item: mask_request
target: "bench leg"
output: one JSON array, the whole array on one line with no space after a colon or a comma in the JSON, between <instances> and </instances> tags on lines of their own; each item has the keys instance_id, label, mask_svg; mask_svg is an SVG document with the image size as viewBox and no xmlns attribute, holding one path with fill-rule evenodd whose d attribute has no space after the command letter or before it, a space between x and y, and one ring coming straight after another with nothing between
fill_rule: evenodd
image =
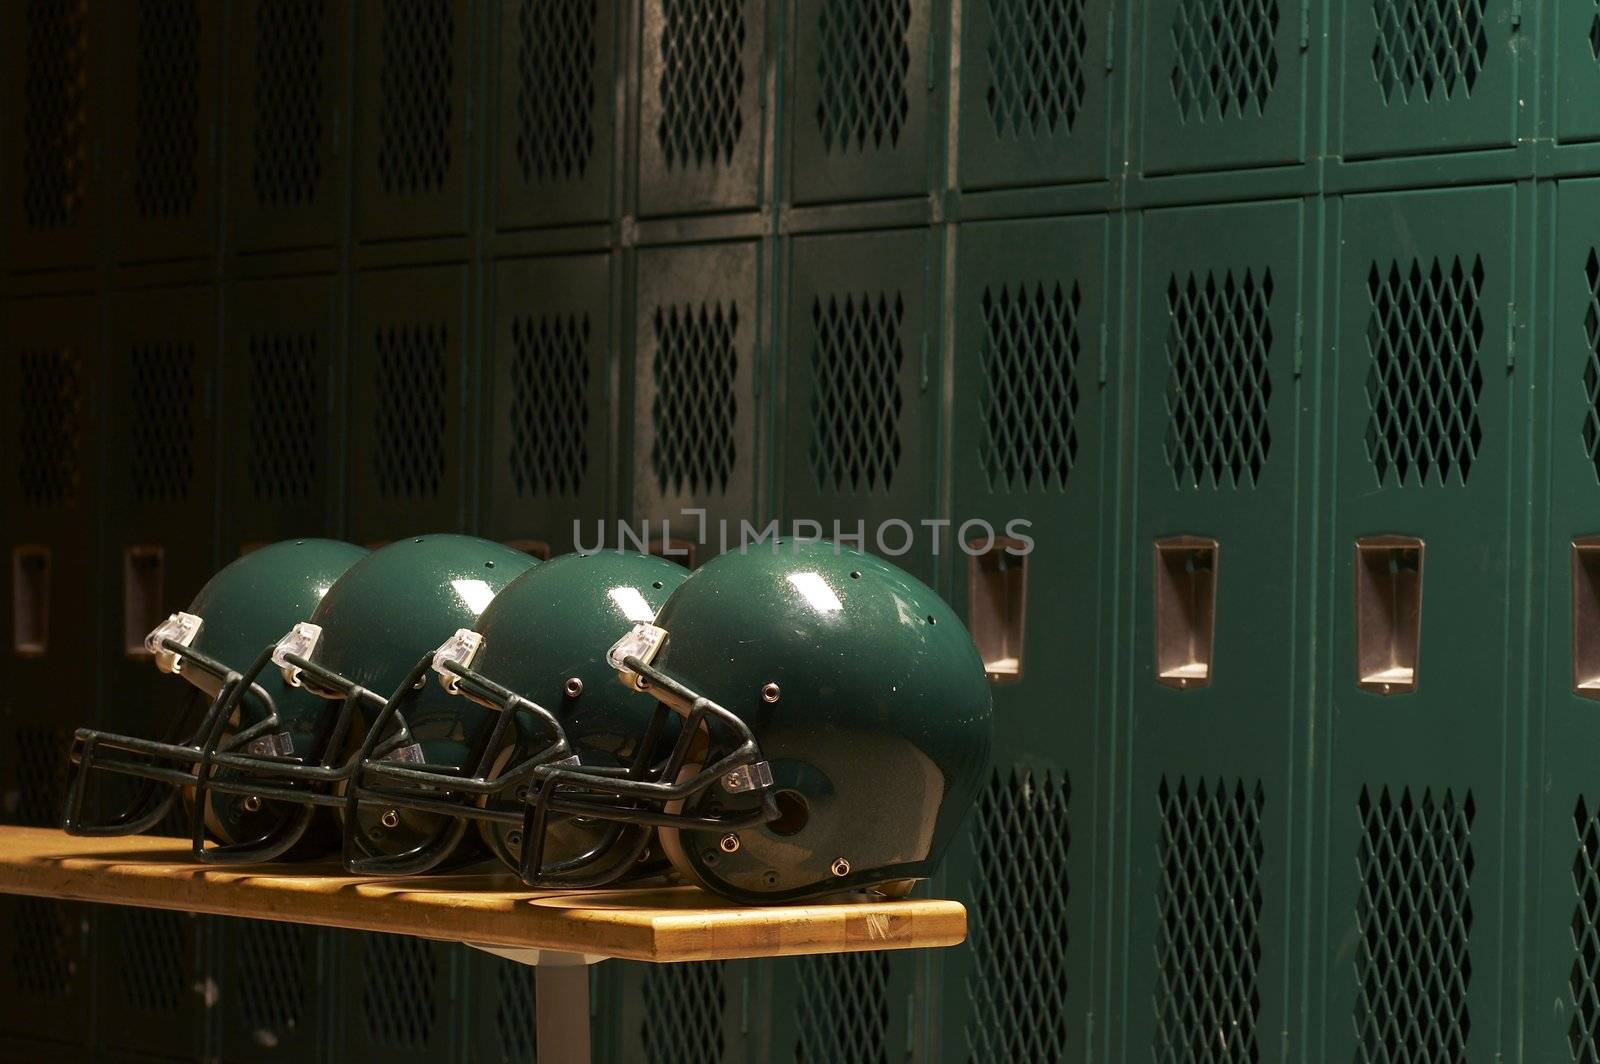
<instances>
[{"instance_id":1,"label":"bench leg","mask_svg":"<svg viewBox=\"0 0 1600 1064\"><path fill-rule=\"evenodd\" d=\"M535 966L537 1059L540 1064L589 1064L591 1059L590 1004L590 973L588 965L581 963L542 963Z\"/></svg>"}]
</instances>

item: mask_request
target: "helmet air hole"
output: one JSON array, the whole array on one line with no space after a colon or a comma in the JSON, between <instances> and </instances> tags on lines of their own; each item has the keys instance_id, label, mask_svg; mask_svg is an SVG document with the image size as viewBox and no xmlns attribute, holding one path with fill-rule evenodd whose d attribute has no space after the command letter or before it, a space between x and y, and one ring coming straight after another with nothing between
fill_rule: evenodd
<instances>
[{"instance_id":1,"label":"helmet air hole","mask_svg":"<svg viewBox=\"0 0 1600 1064\"><path fill-rule=\"evenodd\" d=\"M767 823L766 828L779 837L792 837L804 829L809 819L809 806L805 799L799 792L792 790L783 790L774 795L774 802L779 812L778 818Z\"/></svg>"},{"instance_id":2,"label":"helmet air hole","mask_svg":"<svg viewBox=\"0 0 1600 1064\"><path fill-rule=\"evenodd\" d=\"M928 625L936 625L936 618L931 614L926 617Z\"/></svg>"},{"instance_id":3,"label":"helmet air hole","mask_svg":"<svg viewBox=\"0 0 1600 1064\"><path fill-rule=\"evenodd\" d=\"M652 588L658 590L662 589L664 585L662 581L657 580L652 583Z\"/></svg>"},{"instance_id":4,"label":"helmet air hole","mask_svg":"<svg viewBox=\"0 0 1600 1064\"><path fill-rule=\"evenodd\" d=\"M494 561L489 560L485 562L485 568L492 569L495 565Z\"/></svg>"},{"instance_id":5,"label":"helmet air hole","mask_svg":"<svg viewBox=\"0 0 1600 1064\"><path fill-rule=\"evenodd\" d=\"M860 579L862 575L860 571L852 571L850 574L851 579Z\"/></svg>"}]
</instances>

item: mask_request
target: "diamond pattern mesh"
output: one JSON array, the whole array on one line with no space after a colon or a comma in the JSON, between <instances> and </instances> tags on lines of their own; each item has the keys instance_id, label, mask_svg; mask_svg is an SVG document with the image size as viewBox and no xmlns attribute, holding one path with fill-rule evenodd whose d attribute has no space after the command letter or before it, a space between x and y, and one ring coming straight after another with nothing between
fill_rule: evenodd
<instances>
[{"instance_id":1,"label":"diamond pattern mesh","mask_svg":"<svg viewBox=\"0 0 1600 1064\"><path fill-rule=\"evenodd\" d=\"M502 1058L508 1061L534 1061L536 1049L535 1018L536 1008L535 972L533 967L505 961L496 965L497 1002L495 1016L496 1030Z\"/></svg>"},{"instance_id":2,"label":"diamond pattern mesh","mask_svg":"<svg viewBox=\"0 0 1600 1064\"><path fill-rule=\"evenodd\" d=\"M739 361L735 343L740 312L736 303L715 303L659 306L652 317L658 345L651 371L656 394L650 411L654 438L650 458L660 492L702 495L726 493L738 453L734 434L738 402L734 391Z\"/></svg>"},{"instance_id":3,"label":"diamond pattern mesh","mask_svg":"<svg viewBox=\"0 0 1600 1064\"><path fill-rule=\"evenodd\" d=\"M133 186L135 207L145 219L172 219L192 213L199 187L199 131L200 16L195 0L138 0L136 95L136 137Z\"/></svg>"},{"instance_id":4,"label":"diamond pattern mesh","mask_svg":"<svg viewBox=\"0 0 1600 1064\"><path fill-rule=\"evenodd\" d=\"M252 184L258 204L272 208L307 207L316 201L323 176L322 141L322 83L327 48L322 34L327 0L276 0L257 6L254 105Z\"/></svg>"},{"instance_id":5,"label":"diamond pattern mesh","mask_svg":"<svg viewBox=\"0 0 1600 1064\"><path fill-rule=\"evenodd\" d=\"M416 196L440 192L450 170L452 158L451 128L453 117L452 88L456 73L453 66L454 6L451 0L383 0L379 85L377 162L381 187L387 195Z\"/></svg>"},{"instance_id":6,"label":"diamond pattern mesh","mask_svg":"<svg viewBox=\"0 0 1600 1064\"><path fill-rule=\"evenodd\" d=\"M587 314L517 316L511 324L512 349L509 373L511 386L509 467L518 497L572 495L580 491L588 466L587 435L590 413L588 404L590 319Z\"/></svg>"},{"instance_id":7,"label":"diamond pattern mesh","mask_svg":"<svg viewBox=\"0 0 1600 1064\"><path fill-rule=\"evenodd\" d=\"M596 90L595 80L597 3L593 0L523 0L519 9L516 84L516 155L525 183L579 180L586 175L594 146L592 113Z\"/></svg>"},{"instance_id":8,"label":"diamond pattern mesh","mask_svg":"<svg viewBox=\"0 0 1600 1064\"><path fill-rule=\"evenodd\" d=\"M129 483L136 502L173 502L187 499L194 473L195 348L189 343L136 344L130 349L131 391L126 411L131 423L128 443Z\"/></svg>"},{"instance_id":9,"label":"diamond pattern mesh","mask_svg":"<svg viewBox=\"0 0 1600 1064\"><path fill-rule=\"evenodd\" d=\"M746 34L743 0L662 0L661 53L663 68L659 86L662 114L656 133L668 168L702 168L729 164L741 137L744 119L739 106L746 76L741 60Z\"/></svg>"},{"instance_id":10,"label":"diamond pattern mesh","mask_svg":"<svg viewBox=\"0 0 1600 1064\"><path fill-rule=\"evenodd\" d=\"M322 366L319 335L314 331L268 332L251 336L248 343L249 372L248 427L248 473L252 493L257 500L287 502L309 499L318 479L323 400L321 384Z\"/></svg>"},{"instance_id":11,"label":"diamond pattern mesh","mask_svg":"<svg viewBox=\"0 0 1600 1064\"><path fill-rule=\"evenodd\" d=\"M1088 37L1085 0L987 0L993 31L985 50L991 69L991 82L986 93L987 106L997 135L1003 139L1039 139L1072 132L1086 93L1084 66Z\"/></svg>"},{"instance_id":12,"label":"diamond pattern mesh","mask_svg":"<svg viewBox=\"0 0 1600 1064\"><path fill-rule=\"evenodd\" d=\"M720 1061L724 1052L723 1016L728 1004L723 961L646 966L642 982L644 1018L640 1033L645 1059L655 1064L697 1064Z\"/></svg>"},{"instance_id":13,"label":"diamond pattern mesh","mask_svg":"<svg viewBox=\"0 0 1600 1064\"><path fill-rule=\"evenodd\" d=\"M7 820L12 823L34 827L59 827L65 807L69 739L65 733L46 727L22 725L15 728L13 735L15 746L15 794L7 796Z\"/></svg>"},{"instance_id":14,"label":"diamond pattern mesh","mask_svg":"<svg viewBox=\"0 0 1600 1064\"><path fill-rule=\"evenodd\" d=\"M1082 293L1075 283L1067 291L1059 283L986 287L980 302L986 330L979 353L981 378L979 405L983 434L981 455L990 490L1063 490L1078 450L1075 420L1079 397L1076 373L1081 347L1077 325Z\"/></svg>"},{"instance_id":15,"label":"diamond pattern mesh","mask_svg":"<svg viewBox=\"0 0 1600 1064\"><path fill-rule=\"evenodd\" d=\"M1220 278L1210 271L1205 275L1172 276L1167 291L1169 325L1166 347L1170 370L1165 401L1170 420L1163 448L1177 487L1255 487L1268 460L1272 441L1268 417L1272 388L1269 360L1275 343L1270 314L1275 285L1269 269L1258 274L1248 269L1239 277L1230 269Z\"/></svg>"},{"instance_id":16,"label":"diamond pattern mesh","mask_svg":"<svg viewBox=\"0 0 1600 1064\"><path fill-rule=\"evenodd\" d=\"M1585 268L1586 289L1588 297L1585 309L1584 326L1586 353L1583 375L1586 402L1582 430L1582 438L1586 454L1600 481L1600 252L1591 249Z\"/></svg>"},{"instance_id":17,"label":"diamond pattern mesh","mask_svg":"<svg viewBox=\"0 0 1600 1064\"><path fill-rule=\"evenodd\" d=\"M1260 989L1264 791L1260 782L1163 780L1158 787L1160 885L1158 894L1160 921L1156 951L1158 978L1154 1056L1158 1064L1169 1062L1255 1062L1260 1060Z\"/></svg>"},{"instance_id":18,"label":"diamond pattern mesh","mask_svg":"<svg viewBox=\"0 0 1600 1064\"><path fill-rule=\"evenodd\" d=\"M1386 103L1453 98L1458 93L1469 97L1487 59L1489 47L1485 9L1487 0L1372 0L1377 33L1372 54L1372 69Z\"/></svg>"},{"instance_id":19,"label":"diamond pattern mesh","mask_svg":"<svg viewBox=\"0 0 1600 1064\"><path fill-rule=\"evenodd\" d=\"M60 229L72 225L84 200L88 183L89 157L89 78L86 71L88 45L88 0L28 0L25 16L25 75L23 89L22 205L24 221L30 229Z\"/></svg>"},{"instance_id":20,"label":"diamond pattern mesh","mask_svg":"<svg viewBox=\"0 0 1600 1064\"><path fill-rule=\"evenodd\" d=\"M797 963L799 980L797 1064L889 1064L890 999L889 994L890 958L880 951L802 957Z\"/></svg>"},{"instance_id":21,"label":"diamond pattern mesh","mask_svg":"<svg viewBox=\"0 0 1600 1064\"><path fill-rule=\"evenodd\" d=\"M430 325L399 325L379 328L375 334L375 396L372 461L373 481L381 498L393 500L418 500L436 497L441 488L446 466L445 439L448 332L444 324Z\"/></svg>"},{"instance_id":22,"label":"diamond pattern mesh","mask_svg":"<svg viewBox=\"0 0 1600 1064\"><path fill-rule=\"evenodd\" d=\"M434 1027L440 977L435 944L409 936L366 934L362 956L362 1005L368 1039L377 1047L400 1050L422 1050L429 1046Z\"/></svg>"},{"instance_id":23,"label":"diamond pattern mesh","mask_svg":"<svg viewBox=\"0 0 1600 1064\"><path fill-rule=\"evenodd\" d=\"M147 1013L172 1015L180 1012L186 991L185 922L190 918L180 913L140 908L119 910L116 921L120 964L116 970L121 999L135 1009Z\"/></svg>"},{"instance_id":24,"label":"diamond pattern mesh","mask_svg":"<svg viewBox=\"0 0 1600 1064\"><path fill-rule=\"evenodd\" d=\"M313 929L279 921L235 921L238 1004L238 1020L255 1044L273 1048L293 1036L303 1019L314 982L312 963L317 956Z\"/></svg>"},{"instance_id":25,"label":"diamond pattern mesh","mask_svg":"<svg viewBox=\"0 0 1600 1064\"><path fill-rule=\"evenodd\" d=\"M17 436L17 472L22 501L32 506L70 504L76 499L80 484L83 421L85 400L79 356L69 349L18 352L19 385L16 428Z\"/></svg>"},{"instance_id":26,"label":"diamond pattern mesh","mask_svg":"<svg viewBox=\"0 0 1600 1064\"><path fill-rule=\"evenodd\" d=\"M1485 276L1480 258L1466 265L1459 257L1447 263L1435 259L1429 265L1415 259L1406 267L1396 260L1384 273L1375 262L1367 282L1372 307L1366 338L1373 362L1365 386L1371 414L1364 442L1380 486L1392 475L1400 487L1414 479L1419 486L1434 478L1442 485L1454 476L1465 485L1483 439L1478 410L1483 381L1478 356L1486 331L1479 303Z\"/></svg>"},{"instance_id":27,"label":"diamond pattern mesh","mask_svg":"<svg viewBox=\"0 0 1600 1064\"><path fill-rule=\"evenodd\" d=\"M1600 810L1580 796L1574 809L1573 820L1578 844L1571 870L1572 882L1576 898L1571 923L1574 957L1569 976L1572 1016L1568 1029L1568 1038L1572 1060L1578 1064L1596 1064L1600 1059Z\"/></svg>"},{"instance_id":28,"label":"diamond pattern mesh","mask_svg":"<svg viewBox=\"0 0 1600 1064\"><path fill-rule=\"evenodd\" d=\"M970 941L975 971L965 985L972 1006L965 1037L975 1064L1069 1059L1075 1048L1067 1018L1069 926L1066 913L1070 894L1068 862L1070 846L1069 808L1070 784L1065 777L1019 769L1009 773L996 771L977 802L973 831L975 866L968 888L972 899Z\"/></svg>"},{"instance_id":29,"label":"diamond pattern mesh","mask_svg":"<svg viewBox=\"0 0 1600 1064\"><path fill-rule=\"evenodd\" d=\"M901 333L905 305L898 293L831 295L814 299L811 313L814 333L811 361L814 386L810 404L813 428L809 459L818 488L836 492L877 492L889 490L901 453L899 419L903 403L900 381L904 352Z\"/></svg>"},{"instance_id":30,"label":"diamond pattern mesh","mask_svg":"<svg viewBox=\"0 0 1600 1064\"><path fill-rule=\"evenodd\" d=\"M72 992L78 963L73 951L72 912L62 902L36 898L12 898L4 903L10 914L11 934L8 960L18 989L30 997L57 1000L67 998Z\"/></svg>"},{"instance_id":31,"label":"diamond pattern mesh","mask_svg":"<svg viewBox=\"0 0 1600 1064\"><path fill-rule=\"evenodd\" d=\"M908 36L912 11L910 0L820 0L818 57L819 99L815 115L826 151L843 154L896 147L910 110L909 86L911 57Z\"/></svg>"},{"instance_id":32,"label":"diamond pattern mesh","mask_svg":"<svg viewBox=\"0 0 1600 1064\"><path fill-rule=\"evenodd\" d=\"M1220 119L1264 114L1279 72L1276 40L1280 16L1278 0L1178 0L1172 32L1175 56L1171 77L1172 92L1182 121Z\"/></svg>"},{"instance_id":33,"label":"diamond pattern mesh","mask_svg":"<svg viewBox=\"0 0 1600 1064\"><path fill-rule=\"evenodd\" d=\"M1362 831L1358 852L1360 890L1356 916L1360 935L1355 954L1357 1064L1430 1064L1465 1061L1470 1022L1467 993L1473 972L1468 943L1473 922L1470 888L1475 862L1470 834L1476 810L1470 790L1460 800L1447 788L1436 797L1433 792L1363 788L1358 803Z\"/></svg>"}]
</instances>

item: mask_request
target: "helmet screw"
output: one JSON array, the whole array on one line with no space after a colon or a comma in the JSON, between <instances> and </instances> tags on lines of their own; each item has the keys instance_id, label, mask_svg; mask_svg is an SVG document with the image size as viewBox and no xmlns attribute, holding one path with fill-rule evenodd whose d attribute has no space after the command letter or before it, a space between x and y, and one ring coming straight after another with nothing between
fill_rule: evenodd
<instances>
[{"instance_id":1,"label":"helmet screw","mask_svg":"<svg viewBox=\"0 0 1600 1064\"><path fill-rule=\"evenodd\" d=\"M848 875L851 867L849 862L845 857L840 857L835 859L830 867L832 874L837 877L843 877Z\"/></svg>"},{"instance_id":2,"label":"helmet screw","mask_svg":"<svg viewBox=\"0 0 1600 1064\"><path fill-rule=\"evenodd\" d=\"M243 810L248 813L255 813L259 811L262 804L261 799L257 796L248 796L243 800L242 805Z\"/></svg>"},{"instance_id":3,"label":"helmet screw","mask_svg":"<svg viewBox=\"0 0 1600 1064\"><path fill-rule=\"evenodd\" d=\"M513 830L507 833L505 841L508 847L513 849L518 848L522 845L522 835L520 831Z\"/></svg>"},{"instance_id":4,"label":"helmet screw","mask_svg":"<svg viewBox=\"0 0 1600 1064\"><path fill-rule=\"evenodd\" d=\"M380 822L382 826L388 829L393 829L399 826L400 820L397 810L391 809L385 811L380 818Z\"/></svg>"},{"instance_id":5,"label":"helmet screw","mask_svg":"<svg viewBox=\"0 0 1600 1064\"><path fill-rule=\"evenodd\" d=\"M737 852L740 848L741 844L737 834L729 833L721 837L719 841L719 847L723 852L731 854Z\"/></svg>"},{"instance_id":6,"label":"helmet screw","mask_svg":"<svg viewBox=\"0 0 1600 1064\"><path fill-rule=\"evenodd\" d=\"M529 794L528 788L524 786L515 789L514 796L517 801L526 801Z\"/></svg>"},{"instance_id":7,"label":"helmet screw","mask_svg":"<svg viewBox=\"0 0 1600 1064\"><path fill-rule=\"evenodd\" d=\"M763 881L766 886L771 887L776 886L779 881L778 873L774 870L767 870L763 876Z\"/></svg>"},{"instance_id":8,"label":"helmet screw","mask_svg":"<svg viewBox=\"0 0 1600 1064\"><path fill-rule=\"evenodd\" d=\"M566 680L564 687L567 697L572 698L576 698L582 693L584 685L581 678L574 676Z\"/></svg>"},{"instance_id":9,"label":"helmet screw","mask_svg":"<svg viewBox=\"0 0 1600 1064\"><path fill-rule=\"evenodd\" d=\"M780 697L780 689L778 684L774 682L767 682L761 689L761 697L763 701L770 704L778 702Z\"/></svg>"}]
</instances>

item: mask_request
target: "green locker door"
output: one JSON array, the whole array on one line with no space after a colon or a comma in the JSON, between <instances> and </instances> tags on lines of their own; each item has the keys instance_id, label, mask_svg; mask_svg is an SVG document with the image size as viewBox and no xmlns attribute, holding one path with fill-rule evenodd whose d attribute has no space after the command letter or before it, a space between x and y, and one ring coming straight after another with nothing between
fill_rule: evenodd
<instances>
[{"instance_id":1,"label":"green locker door","mask_svg":"<svg viewBox=\"0 0 1600 1064\"><path fill-rule=\"evenodd\" d=\"M72 729L92 716L96 689L94 538L99 488L97 403L103 402L104 386L97 384L103 364L97 300L92 296L16 300L4 306L5 334L0 372L7 468L1 496L6 517L0 585L5 589L4 693L0 695L0 819L13 825L60 827ZM45 899L5 899L0 914L0 1030L83 1047L89 1042L89 908Z\"/></svg>"},{"instance_id":2,"label":"green locker door","mask_svg":"<svg viewBox=\"0 0 1600 1064\"><path fill-rule=\"evenodd\" d=\"M790 130L790 190L793 203L887 198L923 194L929 187L931 130L937 115L930 113L937 98L933 90L941 81L929 56L935 26L943 26L944 5L900 0L821 0L793 6Z\"/></svg>"},{"instance_id":3,"label":"green locker door","mask_svg":"<svg viewBox=\"0 0 1600 1064\"><path fill-rule=\"evenodd\" d=\"M327 932L314 927L279 922L215 918L211 923L217 936L214 971L218 994L211 1019L218 1031L222 1059L232 1064L278 1061L307 1061L319 1058L329 1021L326 973L330 970L330 946Z\"/></svg>"},{"instance_id":4,"label":"green locker door","mask_svg":"<svg viewBox=\"0 0 1600 1064\"><path fill-rule=\"evenodd\" d=\"M1532 684L1531 717L1543 721L1543 749L1533 753L1541 786L1528 853L1535 856L1537 890L1531 939L1528 998L1547 1006L1530 1011L1525 1035L1529 1059L1592 1060L1600 1051L1600 813L1600 789L1595 786L1593 760L1584 755L1600 738L1592 681L1594 604L1600 589L1592 549L1600 528L1595 504L1600 498L1600 281L1600 250L1596 222L1600 217L1600 181L1578 180L1555 185L1553 317L1537 386L1546 398L1533 412L1549 429L1539 439L1542 467L1549 472L1538 487L1548 494L1548 528L1534 550L1535 564L1543 565L1542 580L1534 587L1534 632L1544 634Z\"/></svg>"},{"instance_id":5,"label":"green locker door","mask_svg":"<svg viewBox=\"0 0 1600 1064\"><path fill-rule=\"evenodd\" d=\"M1512 239L1524 214L1513 187L1347 197L1337 213L1330 277L1332 318L1323 421L1329 495L1320 520L1318 566L1330 589L1316 623L1326 648L1318 703L1327 728L1319 738L1322 810L1314 821L1313 907L1325 920L1310 975L1311 995L1325 1010L1308 1056L1334 1061L1489 1060L1517 1048L1515 939L1521 919L1520 855L1509 838L1520 782L1522 724L1507 712L1508 692L1522 682L1518 581L1525 580L1520 529L1526 458L1515 451L1527 415L1525 369L1510 362L1508 307L1529 304Z\"/></svg>"},{"instance_id":6,"label":"green locker door","mask_svg":"<svg viewBox=\"0 0 1600 1064\"><path fill-rule=\"evenodd\" d=\"M468 947L398 935L336 931L328 937L337 954L334 1002L338 1017L333 1060L393 1064L449 1064L463 1059L464 1037L469 1023L465 985Z\"/></svg>"},{"instance_id":7,"label":"green locker door","mask_svg":"<svg viewBox=\"0 0 1600 1064\"><path fill-rule=\"evenodd\" d=\"M750 1038L754 962L707 961L665 964L649 964L615 961L606 963L606 977L613 987L610 1014L601 1013L598 1023L613 1028L607 1035L614 1050L609 1058L621 1064L742 1064L746 1061L768 1059Z\"/></svg>"},{"instance_id":8,"label":"green locker door","mask_svg":"<svg viewBox=\"0 0 1600 1064\"><path fill-rule=\"evenodd\" d=\"M596 523L613 512L612 470L614 429L612 369L611 257L601 254L500 262L495 265L494 342L486 351L483 371L488 393L481 408L493 422L468 426L473 436L483 442L484 534L550 556L572 550L575 522L582 522L586 545L594 542Z\"/></svg>"},{"instance_id":9,"label":"green locker door","mask_svg":"<svg viewBox=\"0 0 1600 1064\"><path fill-rule=\"evenodd\" d=\"M109 94L112 156L109 175L115 191L118 260L151 261L201 257L213 252L216 217L216 170L222 7L199 0L174 0L170 2L109 5L111 83L122 90Z\"/></svg>"},{"instance_id":10,"label":"green locker door","mask_svg":"<svg viewBox=\"0 0 1600 1064\"><path fill-rule=\"evenodd\" d=\"M1110 386L1101 380L1106 351L1108 236L1103 218L1064 221L991 223L962 227L956 277L952 485L951 600L964 616L990 672L995 705L995 769L933 893L963 899L970 915L968 945L930 955L941 970L940 1059L987 1062L1074 1059L1090 1052L1090 1021L1106 943L1093 918L1104 900L1100 795L1111 722L1109 621L1095 607L1115 590L1101 544L1113 506L1108 488L1115 443ZM1034 548L1022 557L1007 554L1001 542L969 555L958 544L980 549L1014 520L1027 521Z\"/></svg>"},{"instance_id":11,"label":"green locker door","mask_svg":"<svg viewBox=\"0 0 1600 1064\"><path fill-rule=\"evenodd\" d=\"M348 423L349 442L347 480L351 486L346 524L351 540L370 545L410 534L461 529L464 519L465 479L461 435L466 343L465 335L466 267L365 272L356 277L352 319Z\"/></svg>"},{"instance_id":12,"label":"green locker door","mask_svg":"<svg viewBox=\"0 0 1600 1064\"><path fill-rule=\"evenodd\" d=\"M767 1059L798 1064L896 1064L901 1061L933 1059L918 1027L925 1017L920 984L924 958L919 951L876 951L789 958L771 963L773 987L770 1042Z\"/></svg>"},{"instance_id":13,"label":"green locker door","mask_svg":"<svg viewBox=\"0 0 1600 1064\"><path fill-rule=\"evenodd\" d=\"M219 407L229 424L228 443L221 451L222 474L218 491L220 550L225 561L252 547L296 536L320 536L336 534L340 419L331 417L339 367L336 281L331 276L236 282L225 289L225 353L220 372Z\"/></svg>"},{"instance_id":14,"label":"green locker door","mask_svg":"<svg viewBox=\"0 0 1600 1064\"><path fill-rule=\"evenodd\" d=\"M937 267L930 261L931 234L920 229L893 232L794 239L790 246L789 298L784 313L782 409L775 437L779 442L779 514L787 534L797 519L818 522L823 537L855 537L856 545L886 556L931 584L935 575L933 530L920 523L936 514L938 407Z\"/></svg>"},{"instance_id":15,"label":"green locker door","mask_svg":"<svg viewBox=\"0 0 1600 1064\"><path fill-rule=\"evenodd\" d=\"M639 85L638 207L640 215L679 214L701 211L750 209L757 205L761 184L766 111L764 104L765 77L766 5L760 0L648 0L643 4Z\"/></svg>"},{"instance_id":16,"label":"green locker door","mask_svg":"<svg viewBox=\"0 0 1600 1064\"><path fill-rule=\"evenodd\" d=\"M961 186L966 190L1048 184L1104 178L1111 163L1110 102L1113 83L1108 55L1112 0L994 0L962 9L959 166Z\"/></svg>"},{"instance_id":17,"label":"green locker door","mask_svg":"<svg viewBox=\"0 0 1600 1064\"><path fill-rule=\"evenodd\" d=\"M1144 174L1287 164L1306 159L1308 100L1307 88L1313 72L1306 45L1311 7L1272 0L1151 0L1143 18L1141 106L1138 167Z\"/></svg>"},{"instance_id":18,"label":"green locker door","mask_svg":"<svg viewBox=\"0 0 1600 1064\"><path fill-rule=\"evenodd\" d=\"M106 663L104 696L95 724L141 735L166 737L196 696L184 683L155 669L141 643L148 631L173 611L184 608L214 570L215 469L213 459L216 291L207 287L122 292L113 296L108 384L111 396L106 454L106 532L101 564L99 658ZM186 913L110 908L97 917L97 1037L105 1046L186 1057L201 1051L205 1008L205 940L200 919ZM180 814L163 825L170 832L185 830ZM122 789L106 786L102 791L113 797Z\"/></svg>"},{"instance_id":19,"label":"green locker door","mask_svg":"<svg viewBox=\"0 0 1600 1064\"><path fill-rule=\"evenodd\" d=\"M4 259L12 269L31 270L90 265L97 257L103 181L101 171L108 159L101 142L106 124L97 90L107 73L103 22L111 8L81 0L69 4L53 0L28 0L0 6L0 93L0 150L3 154L0 185L4 190L3 218L8 239Z\"/></svg>"},{"instance_id":20,"label":"green locker door","mask_svg":"<svg viewBox=\"0 0 1600 1064\"><path fill-rule=\"evenodd\" d=\"M1553 4L1543 14L1552 24L1548 37L1553 42L1554 56L1545 69L1554 71L1542 79L1550 94L1548 98L1557 140L1566 143L1600 140L1600 9L1592 10L1585 5Z\"/></svg>"},{"instance_id":21,"label":"green locker door","mask_svg":"<svg viewBox=\"0 0 1600 1064\"><path fill-rule=\"evenodd\" d=\"M637 257L632 378L632 521L636 535L640 521L650 521L650 537L661 538L661 521L670 521L671 537L697 545L693 555L673 559L691 565L722 550L721 522L727 522L729 545L736 545L741 521L755 522L757 481L761 468L756 365L764 330L758 299L764 289L757 243L733 243L720 245L641 250ZM699 517L683 510L703 508L706 532L702 542Z\"/></svg>"},{"instance_id":22,"label":"green locker door","mask_svg":"<svg viewBox=\"0 0 1600 1064\"><path fill-rule=\"evenodd\" d=\"M617 0L501 0L496 31L498 66L494 92L498 131L494 155L499 176L495 217L498 229L606 220L615 205L612 187L615 121Z\"/></svg>"},{"instance_id":23,"label":"green locker door","mask_svg":"<svg viewBox=\"0 0 1600 1064\"><path fill-rule=\"evenodd\" d=\"M471 970L473 992L468 1019L468 1060L488 1064L533 1064L536 1048L535 1009L535 968L475 950L466 954L466 963ZM595 1053L596 1059L606 1059Z\"/></svg>"},{"instance_id":24,"label":"green locker door","mask_svg":"<svg viewBox=\"0 0 1600 1064\"><path fill-rule=\"evenodd\" d=\"M448 236L463 233L467 225L469 152L467 140L472 38L478 4L470 0L363 0L357 11L355 213L357 237L368 240Z\"/></svg>"},{"instance_id":25,"label":"green locker door","mask_svg":"<svg viewBox=\"0 0 1600 1064\"><path fill-rule=\"evenodd\" d=\"M1119 1059L1150 1053L1157 1062L1278 1059L1301 1035L1289 988L1297 983L1290 867L1306 841L1297 830L1296 741L1306 723L1299 699L1307 663L1298 638L1296 583L1305 563L1297 515L1304 486L1297 327L1308 306L1301 278L1308 251L1305 215L1298 201L1149 212L1142 219L1131 463L1135 484L1129 545L1132 627L1128 728L1131 765L1124 794L1130 881L1116 893L1112 925L1128 927L1127 976Z\"/></svg>"},{"instance_id":26,"label":"green locker door","mask_svg":"<svg viewBox=\"0 0 1600 1064\"><path fill-rule=\"evenodd\" d=\"M351 18L345 6L332 0L247 0L233 10L229 46L230 74L229 199L234 241L240 251L327 246L339 240L347 176L350 109L344 90Z\"/></svg>"},{"instance_id":27,"label":"green locker door","mask_svg":"<svg viewBox=\"0 0 1600 1064\"><path fill-rule=\"evenodd\" d=\"M1424 0L1345 0L1338 35L1342 130L1335 143L1346 158L1512 145L1522 104L1518 97L1519 53L1527 47L1518 6L1499 0L1452 0L1446 4Z\"/></svg>"}]
</instances>

